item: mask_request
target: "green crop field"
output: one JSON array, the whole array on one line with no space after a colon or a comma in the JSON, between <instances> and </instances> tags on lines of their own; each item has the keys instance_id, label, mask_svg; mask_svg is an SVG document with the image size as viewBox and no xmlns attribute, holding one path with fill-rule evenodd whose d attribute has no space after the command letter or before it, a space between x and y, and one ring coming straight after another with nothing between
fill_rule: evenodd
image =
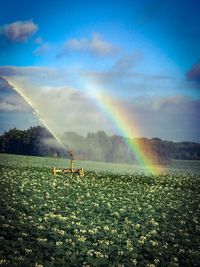
<instances>
[{"instance_id":1,"label":"green crop field","mask_svg":"<svg viewBox=\"0 0 200 267\"><path fill-rule=\"evenodd\" d=\"M68 167L68 162L62 159L58 159L7 155L0 154L1 169L0 182L0 265L5 266L113 266L119 267L126 266L200 266L199 248L200 226L200 166L199 162L171 162L171 168L166 168L164 173L158 176L148 175L142 172L142 169L136 166L126 165L85 162L77 162L77 167L84 167L87 174L83 177L70 175L66 176L58 175L54 177L51 173L51 168L55 165L62 167Z\"/></svg>"}]
</instances>

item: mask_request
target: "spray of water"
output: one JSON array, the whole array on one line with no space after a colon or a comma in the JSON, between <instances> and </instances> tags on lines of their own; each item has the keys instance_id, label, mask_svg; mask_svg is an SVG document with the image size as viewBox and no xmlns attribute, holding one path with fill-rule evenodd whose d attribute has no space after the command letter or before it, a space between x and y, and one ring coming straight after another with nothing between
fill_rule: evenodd
<instances>
[{"instance_id":1,"label":"spray of water","mask_svg":"<svg viewBox=\"0 0 200 267\"><path fill-rule=\"evenodd\" d=\"M18 88L9 81L7 80L9 79L5 78L8 82L9 84L13 89L14 90L28 103L33 110L33 114L37 116L39 120L45 127L53 136L57 141L62 148L68 153L70 153L70 149L66 146L63 143L53 130L52 130L42 117L38 110L34 107L34 105L30 99L22 92L21 92L19 88Z\"/></svg>"}]
</instances>

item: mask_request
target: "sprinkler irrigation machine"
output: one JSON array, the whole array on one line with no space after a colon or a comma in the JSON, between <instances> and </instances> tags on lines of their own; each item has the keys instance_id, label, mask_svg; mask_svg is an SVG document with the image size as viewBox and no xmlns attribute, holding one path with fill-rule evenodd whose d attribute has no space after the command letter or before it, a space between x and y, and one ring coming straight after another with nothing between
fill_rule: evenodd
<instances>
[{"instance_id":1,"label":"sprinkler irrigation machine","mask_svg":"<svg viewBox=\"0 0 200 267\"><path fill-rule=\"evenodd\" d=\"M57 174L75 174L80 176L84 176L84 170L83 168L75 169L74 168L74 152L72 151L68 151L68 153L70 157L70 167L68 168L64 168L62 169L54 167L52 170L53 175L55 176Z\"/></svg>"}]
</instances>

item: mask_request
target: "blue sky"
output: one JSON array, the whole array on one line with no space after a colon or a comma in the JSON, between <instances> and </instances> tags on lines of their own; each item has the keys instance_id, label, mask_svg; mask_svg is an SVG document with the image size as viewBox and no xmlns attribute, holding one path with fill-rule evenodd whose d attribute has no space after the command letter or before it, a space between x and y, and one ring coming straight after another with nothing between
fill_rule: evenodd
<instances>
[{"instance_id":1,"label":"blue sky","mask_svg":"<svg viewBox=\"0 0 200 267\"><path fill-rule=\"evenodd\" d=\"M63 0L55 1L7 0L1 5L0 16L0 74L15 79L22 77L26 80L26 85L27 94L36 101L34 87L40 87L40 95L47 86L56 92L55 87L65 87L73 89L77 92L88 94L88 84L108 94L121 100L123 105L127 106L140 127L143 135L150 138L157 136L165 139L182 141L187 140L200 141L199 127L200 95L200 21L199 14L200 4L198 0L186 1L137 0L95 1L69 1ZM0 88L1 132L7 130L12 127L25 128L38 123L31 111L15 92L11 92L4 81L0 81ZM94 121L101 118L105 125L104 130L111 133L115 133L106 126L106 114L100 114L95 110L96 118L92 118L85 110L85 116L92 127L87 126L84 130L77 126L70 130L75 130L85 134L87 131L99 129ZM76 106L76 108L70 110L74 118L80 115ZM51 124L61 131L68 130L67 127ZM85 104L79 100L79 105L84 113ZM49 103L45 103L50 112L52 99ZM61 117L61 110L52 110ZM88 105L95 108L88 99ZM36 107L40 108L40 104L36 103ZM63 108L62 112L70 112ZM72 105L77 106L75 101ZM86 101L84 96L82 101Z\"/></svg>"}]
</instances>

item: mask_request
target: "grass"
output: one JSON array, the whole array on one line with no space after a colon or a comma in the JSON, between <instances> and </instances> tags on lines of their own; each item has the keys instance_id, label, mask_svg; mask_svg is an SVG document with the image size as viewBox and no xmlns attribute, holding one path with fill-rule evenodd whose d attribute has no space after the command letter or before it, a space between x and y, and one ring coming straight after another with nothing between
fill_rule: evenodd
<instances>
[{"instance_id":1,"label":"grass","mask_svg":"<svg viewBox=\"0 0 200 267\"><path fill-rule=\"evenodd\" d=\"M83 167L87 169L85 177L73 176L52 176L51 169L55 164L60 167L66 167L66 160L58 159L8 155L1 154L0 199L1 203L0 216L1 231L0 236L0 265L5 266L119 266L198 266L200 261L198 245L200 233L199 217L200 211L200 177L198 171L198 165L193 162L172 162L172 168L166 169L164 173L158 176L147 175L137 166L118 164L111 164L87 162L77 162L77 167ZM193 174L194 165L196 168Z\"/></svg>"}]
</instances>

